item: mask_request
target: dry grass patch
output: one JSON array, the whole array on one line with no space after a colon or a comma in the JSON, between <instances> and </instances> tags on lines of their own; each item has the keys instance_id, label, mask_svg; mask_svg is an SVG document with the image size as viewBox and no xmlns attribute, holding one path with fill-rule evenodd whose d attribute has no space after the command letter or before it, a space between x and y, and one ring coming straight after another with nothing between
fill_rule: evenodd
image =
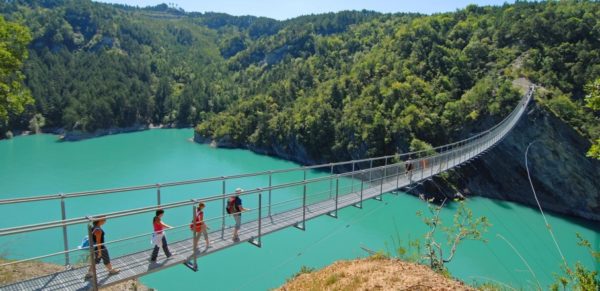
<instances>
[{"instance_id":1,"label":"dry grass patch","mask_svg":"<svg viewBox=\"0 0 600 291\"><path fill-rule=\"evenodd\" d=\"M436 273L426 266L405 262L395 259L376 258L378 259L360 259L349 261L339 261L321 270L302 274L291 280L277 290L338 290L342 291L359 290L476 290L462 282L446 278L442 275Z\"/></svg>"}]
</instances>

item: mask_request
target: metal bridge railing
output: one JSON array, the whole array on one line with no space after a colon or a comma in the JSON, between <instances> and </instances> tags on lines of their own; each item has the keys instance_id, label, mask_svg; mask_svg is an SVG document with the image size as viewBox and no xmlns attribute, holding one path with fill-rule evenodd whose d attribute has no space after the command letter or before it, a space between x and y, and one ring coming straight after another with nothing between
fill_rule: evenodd
<instances>
[{"instance_id":1,"label":"metal bridge railing","mask_svg":"<svg viewBox=\"0 0 600 291\"><path fill-rule=\"evenodd\" d=\"M295 208L303 209L303 219L295 223L304 228L307 208L320 201L330 201L335 204L335 217L340 196L347 195L357 195L357 207L362 207L363 193L367 190L378 189L383 195L384 183L395 183L397 188L401 186L399 181L406 181L410 184L428 178L455 167L485 152L502 140L515 125L524 112L531 98L535 88L531 87L512 112L492 128L463 140L428 150L357 160L278 170L149 185L41 196L0 200L0 206L51 200L60 200L61 220L17 226L0 229L0 238L13 235L62 228L64 251L18 261L0 264L0 267L26 261L43 259L51 256L64 255L64 265L70 265L70 259L78 250L69 248L67 233L67 227L82 227L90 222L89 217L81 217L67 218L66 200L73 198L102 195L111 195L142 190L156 190L156 203L149 206L106 213L97 213L93 216L103 216L110 220L124 217L146 215L158 209L173 210L193 207L200 201L212 207L219 214L210 216L207 220L214 232L220 232L222 237L227 229L225 207L227 199L236 193L227 190L228 185L235 184L236 180L260 176L268 178L268 183L262 187L246 191L241 196L248 201L253 209L244 215L254 217L258 222L257 229L244 231L256 231L257 243L260 244L261 230L261 220ZM205 198L164 203L161 200L161 189L177 187L185 185L200 185L208 183L221 183L221 191ZM294 181L275 185L273 181L273 175L292 172L302 172L302 178ZM148 232L106 243L111 244L127 243L149 236ZM280 201L274 201L280 191L295 192L293 198ZM308 173L325 172L326 176L310 178ZM185 230L188 224L182 224L169 232L173 232ZM186 233L180 239L190 239Z\"/></svg>"}]
</instances>

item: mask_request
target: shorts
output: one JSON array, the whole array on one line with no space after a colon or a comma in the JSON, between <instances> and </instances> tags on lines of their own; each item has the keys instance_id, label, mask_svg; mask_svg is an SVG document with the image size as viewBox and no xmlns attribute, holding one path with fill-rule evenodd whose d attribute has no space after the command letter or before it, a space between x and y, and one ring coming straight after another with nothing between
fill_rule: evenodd
<instances>
[{"instance_id":1,"label":"shorts","mask_svg":"<svg viewBox=\"0 0 600 291\"><path fill-rule=\"evenodd\" d=\"M100 248L102 252L101 256L99 256L99 251L97 248L94 253L95 258L95 262L96 264L100 263L101 259L103 261L104 265L106 265L110 264L110 257L107 248L104 247L104 246L100 246L102 247Z\"/></svg>"},{"instance_id":2,"label":"shorts","mask_svg":"<svg viewBox=\"0 0 600 291\"><path fill-rule=\"evenodd\" d=\"M238 230L241 228L241 214L239 213L235 214L233 214L233 217L235 221L235 229Z\"/></svg>"},{"instance_id":3,"label":"shorts","mask_svg":"<svg viewBox=\"0 0 600 291\"><path fill-rule=\"evenodd\" d=\"M207 225L203 223L199 226L197 226L195 231L194 232L200 236L201 235L202 235L206 238L204 239L208 239L207 226Z\"/></svg>"}]
</instances>

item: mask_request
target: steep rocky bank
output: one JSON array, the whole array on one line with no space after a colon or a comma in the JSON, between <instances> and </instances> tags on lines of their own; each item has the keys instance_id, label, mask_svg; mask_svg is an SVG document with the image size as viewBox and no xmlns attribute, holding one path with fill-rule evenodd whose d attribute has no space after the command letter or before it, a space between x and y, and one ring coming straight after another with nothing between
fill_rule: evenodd
<instances>
[{"instance_id":1,"label":"steep rocky bank","mask_svg":"<svg viewBox=\"0 0 600 291\"><path fill-rule=\"evenodd\" d=\"M154 127L150 125L139 124L128 127L123 127L104 129L99 129L93 132L88 132L79 130L67 131L61 129L57 132L53 132L61 135L61 140L66 141L77 141L97 137L108 135L123 133L127 133L145 130L149 129Z\"/></svg>"},{"instance_id":2,"label":"steep rocky bank","mask_svg":"<svg viewBox=\"0 0 600 291\"><path fill-rule=\"evenodd\" d=\"M465 194L482 196L521 203L537 207L528 180L524 160L525 150L529 143L535 140L535 144L530 148L529 163L532 179L543 209L592 220L600 220L600 162L586 157L585 153L590 145L589 141L579 135L576 131L533 101L528 112L506 138L482 157L455 171L449 180ZM296 143L287 145L288 151L278 150L283 146L275 145L271 148L259 148L245 147L258 153L271 155L308 165L327 161L315 161L309 158L302 146ZM201 143L209 143L217 147L237 147L226 140L214 141L195 133L194 141ZM425 192L439 192L436 186L426 184L420 189Z\"/></svg>"},{"instance_id":3,"label":"steep rocky bank","mask_svg":"<svg viewBox=\"0 0 600 291\"><path fill-rule=\"evenodd\" d=\"M590 145L589 141L580 136L576 131L540 106L534 103L530 105L530 109L507 137L494 148L480 158L459 169L451 176L459 187L472 195L478 195L497 199L513 201L537 207L529 182L525 165L525 152L528 145L535 141L529 150L528 159L529 168L534 187L541 205L543 209L593 220L600 221L600 161L587 158L585 154Z\"/></svg>"}]
</instances>

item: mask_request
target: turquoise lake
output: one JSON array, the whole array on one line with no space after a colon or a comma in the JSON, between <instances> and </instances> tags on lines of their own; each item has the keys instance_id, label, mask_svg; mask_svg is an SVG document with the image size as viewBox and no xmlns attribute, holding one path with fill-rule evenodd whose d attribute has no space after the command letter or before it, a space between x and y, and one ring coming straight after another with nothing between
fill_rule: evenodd
<instances>
[{"instance_id":1,"label":"turquoise lake","mask_svg":"<svg viewBox=\"0 0 600 291\"><path fill-rule=\"evenodd\" d=\"M216 149L189 141L193 134L192 129L163 129L108 136L76 142L59 142L54 135L26 136L0 141L0 199L151 184L297 167L295 163L257 154L244 150ZM383 202L366 200L363 209L347 208L340 211L337 219L325 216L307 222L306 231L290 228L262 237L262 249L246 243L199 259L199 272L193 272L182 265L141 277L142 283L159 290L266 290L280 286L303 266L321 268L337 260L368 256L364 249L393 252L398 238L405 243L423 236L427 229L415 212L428 210L426 204L413 195L384 195ZM492 225L485 237L489 242L467 241L460 245L456 257L448 266L452 275L467 282L493 280L516 288L531 289L539 284L546 289L554 280L553 274L560 272L561 259L538 211L515 203L473 197L466 203L476 216L486 215ZM598 269L585 249L577 245L576 232L590 241L595 249L600 249L600 224L583 220L546 213L563 253L570 264L579 261L588 267ZM67 217L72 218L156 204L156 190L146 190L99 196L70 199L66 201ZM61 229L31 234L0 237L0 254L13 260L62 251L63 245ZM0 206L0 228L61 219L60 206L57 200L36 203ZM152 214L111 220L106 223L107 239L112 240L150 231ZM221 183L190 185L175 190L163 189L160 202L166 203L205 197L221 193ZM192 210L186 208L167 211L163 220L172 225L183 225L189 222ZM257 180L249 177L227 185L227 191L232 192L236 187L255 188L265 184L264 177ZM68 228L69 248L75 248L85 233L84 225ZM301 173L296 172L274 177L274 185L296 179ZM449 224L457 205L449 205L442 213L443 220ZM128 251L131 246L115 245L110 251L114 256ZM206 213L221 213L219 205L208 205ZM145 236L135 248L152 248ZM46 261L63 265L63 256L56 256ZM295 194L273 193L278 198L293 198ZM309 177L317 177L324 174L312 171ZM529 271L519 253L530 266L534 274ZM178 233L168 239L177 240Z\"/></svg>"}]
</instances>

